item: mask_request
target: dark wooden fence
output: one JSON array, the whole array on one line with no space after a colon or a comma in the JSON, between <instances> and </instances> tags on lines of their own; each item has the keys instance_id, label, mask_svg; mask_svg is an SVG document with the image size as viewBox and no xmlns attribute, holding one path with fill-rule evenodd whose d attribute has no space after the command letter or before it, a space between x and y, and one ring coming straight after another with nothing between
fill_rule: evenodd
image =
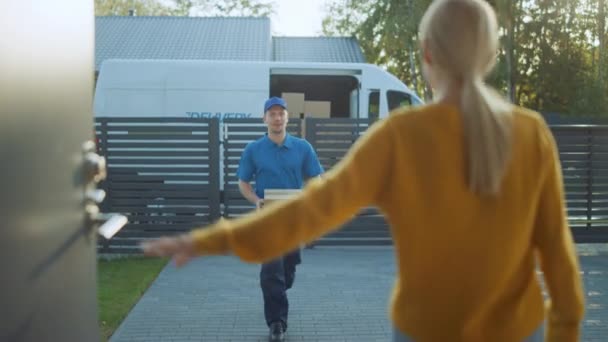
<instances>
[{"instance_id":1,"label":"dark wooden fence","mask_svg":"<svg viewBox=\"0 0 608 342\"><path fill-rule=\"evenodd\" d=\"M608 242L608 125L594 124L579 124L570 123L550 125L557 142L563 169L569 220L577 242ZM369 119L306 119L306 138L315 148L325 168L333 167L344 155L354 142L370 125ZM384 218L372 209L367 209L342 229L318 242L322 244L391 244L390 237Z\"/></svg>"},{"instance_id":2,"label":"dark wooden fence","mask_svg":"<svg viewBox=\"0 0 608 342\"><path fill-rule=\"evenodd\" d=\"M608 125L552 125L551 127L557 142L563 171L568 209L569 223L578 242L608 242Z\"/></svg>"},{"instance_id":3,"label":"dark wooden fence","mask_svg":"<svg viewBox=\"0 0 608 342\"><path fill-rule=\"evenodd\" d=\"M138 251L137 245L144 239L152 237L186 231L198 225L206 225L220 217L220 155L219 122L213 118L208 120L171 118L106 118L96 120L99 153L107 158L108 179L101 186L108 193L102 207L102 211L122 213L128 216L129 222L112 240L100 242L100 253L129 253Z\"/></svg>"},{"instance_id":4,"label":"dark wooden fence","mask_svg":"<svg viewBox=\"0 0 608 342\"><path fill-rule=\"evenodd\" d=\"M329 169L342 159L348 150L353 144L367 129L374 120L366 119L326 119L306 118L305 123L306 138L316 150L318 157L325 170ZM339 230L328 235L319 240L314 244L321 245L388 245L392 244L389 228L383 216L375 208L365 208L355 218L346 224Z\"/></svg>"},{"instance_id":5,"label":"dark wooden fence","mask_svg":"<svg viewBox=\"0 0 608 342\"><path fill-rule=\"evenodd\" d=\"M235 217L252 210L253 206L243 199L238 190L236 172L245 145L261 136L267 131L260 119L240 119L226 120L221 124L214 119L148 118L103 118L96 121L99 152L108 159L108 179L101 185L108 193L101 210L126 214L130 222L113 240L101 242L99 251L125 253L137 251L136 245L143 239L186 231L196 226L210 223L221 216ZM570 224L578 242L608 242L608 124L577 125L569 123L550 125L558 144L563 169ZM305 137L314 147L324 168L329 169L336 164L371 123L366 119L315 119L291 120L288 129L292 135ZM315 242L320 245L387 245L392 243L385 219L373 208L367 208L341 229Z\"/></svg>"}]
</instances>

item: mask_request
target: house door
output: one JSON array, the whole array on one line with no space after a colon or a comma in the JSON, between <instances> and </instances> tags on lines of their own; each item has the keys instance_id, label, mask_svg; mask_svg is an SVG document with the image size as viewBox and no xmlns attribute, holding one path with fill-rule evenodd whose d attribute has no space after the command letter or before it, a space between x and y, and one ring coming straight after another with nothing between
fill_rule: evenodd
<instances>
[{"instance_id":1,"label":"house door","mask_svg":"<svg viewBox=\"0 0 608 342\"><path fill-rule=\"evenodd\" d=\"M96 293L96 227L92 219L95 213L94 182L97 164L93 146L84 143L92 138L92 102L94 71L94 13L92 0L21 0L1 2L0 26L0 100L0 341L99 341Z\"/></svg>"}]
</instances>

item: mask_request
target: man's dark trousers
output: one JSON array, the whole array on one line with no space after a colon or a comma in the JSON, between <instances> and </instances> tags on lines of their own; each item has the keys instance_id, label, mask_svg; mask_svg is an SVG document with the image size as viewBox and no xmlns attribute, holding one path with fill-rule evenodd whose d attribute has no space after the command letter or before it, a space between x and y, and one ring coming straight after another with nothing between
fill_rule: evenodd
<instances>
[{"instance_id":1,"label":"man's dark trousers","mask_svg":"<svg viewBox=\"0 0 608 342\"><path fill-rule=\"evenodd\" d=\"M262 289L264 300L264 309L266 321L269 327L273 322L280 321L285 329L287 328L288 308L288 300L286 291L292 287L295 279L296 265L301 264L301 258L299 249L262 265L260 273L260 284Z\"/></svg>"}]
</instances>

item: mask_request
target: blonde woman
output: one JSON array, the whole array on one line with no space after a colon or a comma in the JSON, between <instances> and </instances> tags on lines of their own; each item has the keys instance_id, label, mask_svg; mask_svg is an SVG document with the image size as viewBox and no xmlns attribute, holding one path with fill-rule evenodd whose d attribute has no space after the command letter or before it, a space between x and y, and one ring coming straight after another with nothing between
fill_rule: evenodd
<instances>
[{"instance_id":1,"label":"blonde woman","mask_svg":"<svg viewBox=\"0 0 608 342\"><path fill-rule=\"evenodd\" d=\"M265 262L325 234L352 217L362 207L373 205L381 209L391 226L398 268L391 301L391 318L395 328L395 341L493 341L541 341L544 334L547 341L577 341L584 308L579 268L571 233L567 224L560 164L551 132L537 113L510 105L482 82L494 65L498 46L498 30L495 13L484 0L435 0L426 12L419 28L426 77L435 90L436 97L431 105L398 111L388 118L372 126L341 162L321 179L311 182L298 198L267 208L263 211L234 221L221 221L214 225L176 238L164 238L143 247L147 255L173 255L177 264L182 265L194 256L233 253L248 262ZM535 273L538 256L551 301L546 312L540 284Z\"/></svg>"}]
</instances>

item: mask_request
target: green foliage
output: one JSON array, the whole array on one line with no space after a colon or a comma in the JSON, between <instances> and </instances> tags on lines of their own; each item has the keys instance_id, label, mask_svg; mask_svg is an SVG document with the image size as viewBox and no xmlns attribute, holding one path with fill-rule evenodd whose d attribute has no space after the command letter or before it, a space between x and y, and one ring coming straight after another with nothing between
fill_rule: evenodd
<instances>
[{"instance_id":1,"label":"green foliage","mask_svg":"<svg viewBox=\"0 0 608 342\"><path fill-rule=\"evenodd\" d=\"M172 15L174 10L170 7L157 0L95 0L95 14L99 16L108 16L112 15L117 16L124 16L128 15L130 10L134 10L137 15L142 16L153 16Z\"/></svg>"},{"instance_id":2,"label":"green foliage","mask_svg":"<svg viewBox=\"0 0 608 342\"><path fill-rule=\"evenodd\" d=\"M496 9L501 29L501 50L498 55L497 66L487 81L512 99L516 103L541 111L562 113L572 115L608 115L608 59L605 44L608 33L606 29L606 0L490 0L490 4ZM357 37L368 62L383 66L419 93L428 97L430 90L426 86L421 72L418 34L417 30L421 17L432 0L332 0L328 6L328 16L322 21L325 35L344 35Z\"/></svg>"},{"instance_id":3,"label":"green foliage","mask_svg":"<svg viewBox=\"0 0 608 342\"><path fill-rule=\"evenodd\" d=\"M120 16L128 15L130 10L135 10L135 14L139 16L163 16L167 15L176 16L186 16L190 15L203 16L252 16L259 17L272 15L273 1L249 0L95 0L95 14L99 16L115 15Z\"/></svg>"}]
</instances>

